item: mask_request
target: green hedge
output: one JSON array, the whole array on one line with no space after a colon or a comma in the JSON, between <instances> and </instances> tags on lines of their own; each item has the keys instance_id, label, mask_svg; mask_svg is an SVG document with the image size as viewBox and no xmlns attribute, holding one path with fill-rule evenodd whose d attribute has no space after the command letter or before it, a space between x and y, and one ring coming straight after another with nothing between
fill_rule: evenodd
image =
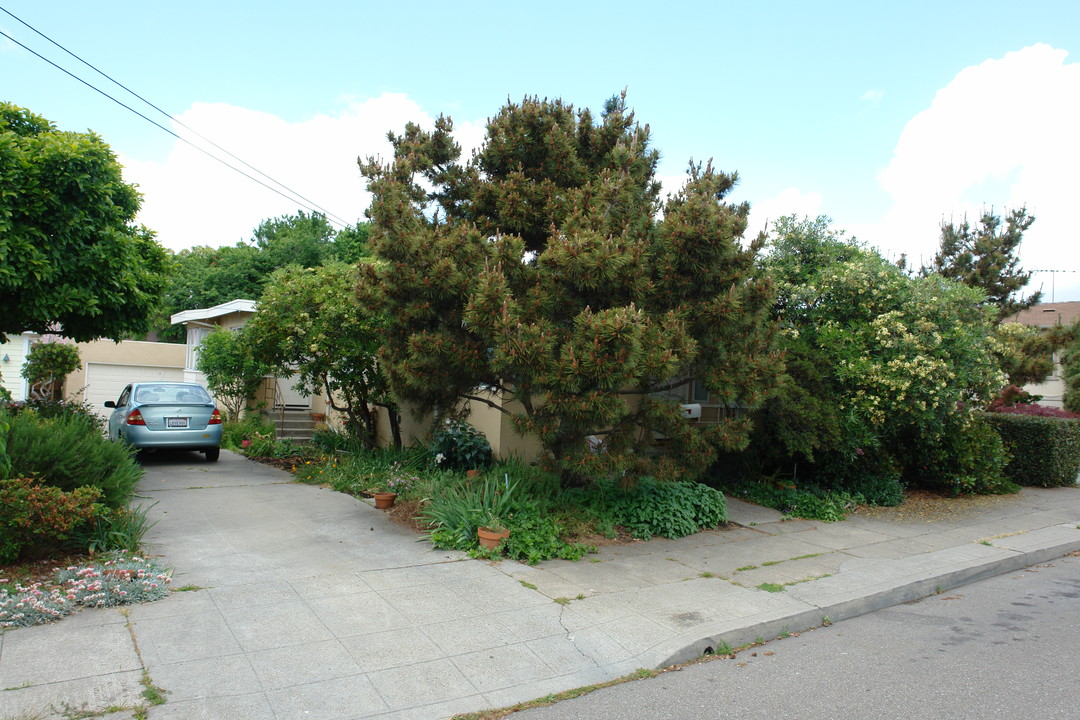
<instances>
[{"instance_id":1,"label":"green hedge","mask_svg":"<svg viewBox=\"0 0 1080 720\"><path fill-rule=\"evenodd\" d=\"M1075 485L1080 467L1080 420L1060 419L1000 413L989 413L984 416L991 422L1000 435L1011 459L1005 469L1005 473L1013 482L1028 486L1058 487Z\"/></svg>"}]
</instances>

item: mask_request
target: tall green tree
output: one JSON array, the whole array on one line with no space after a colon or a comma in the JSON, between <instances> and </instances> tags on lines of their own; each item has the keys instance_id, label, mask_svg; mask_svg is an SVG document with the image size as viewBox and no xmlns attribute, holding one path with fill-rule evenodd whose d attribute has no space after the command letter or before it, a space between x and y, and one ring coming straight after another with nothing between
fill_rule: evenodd
<instances>
[{"instance_id":1,"label":"tall green tree","mask_svg":"<svg viewBox=\"0 0 1080 720\"><path fill-rule=\"evenodd\" d=\"M80 352L75 344L58 338L45 338L33 344L27 356L21 373L32 386L31 395L39 394L46 399L57 401L62 400L64 382L67 376L79 368L81 364Z\"/></svg>"},{"instance_id":2,"label":"tall green tree","mask_svg":"<svg viewBox=\"0 0 1080 720\"><path fill-rule=\"evenodd\" d=\"M758 405L774 383L780 364L771 350L771 287L755 266L760 243L743 241L749 206L726 201L738 178L705 165L691 164L685 186L662 203L654 174L659 154L649 146L649 127L638 124L621 95L610 100L599 117L561 102L530 98L505 106L489 121L484 146L468 161L462 163L449 118L440 117L430 132L410 123L402 135L390 135L395 155L388 165L372 159L361 165L374 197L369 211L374 262L361 266L360 298L389 318L381 355L396 396L445 415L460 412L464 400L483 402L510 416L520 432L535 435L567 483L583 482L595 472L619 469L670 477L696 475L711 462L718 447L740 447L747 441L748 420L734 411L712 424L692 424L682 414L679 401L696 377L720 404L749 409ZM590 437L602 440L602 452L590 451Z\"/></svg>"},{"instance_id":3,"label":"tall green tree","mask_svg":"<svg viewBox=\"0 0 1080 720\"><path fill-rule=\"evenodd\" d=\"M959 281L968 286L982 290L990 303L996 307L999 322L1039 302L1042 292L1036 292L1028 296L1018 295L1029 282L1033 274L1021 268L1018 254L1023 235L1036 220L1024 208L1009 211L1004 221L991 211L985 212L973 227L966 218L957 225L951 221L942 224L939 249L930 266L923 269L923 274L934 273Z\"/></svg>"},{"instance_id":4,"label":"tall green tree","mask_svg":"<svg viewBox=\"0 0 1080 720\"><path fill-rule=\"evenodd\" d=\"M146 331L163 293L169 257L147 228L133 224L141 200L134 186L124 183L120 166L108 145L97 134L62 131L44 118L9 103L0 103L0 341L9 333L47 332L58 325L65 336L80 341L106 337L117 340Z\"/></svg>"},{"instance_id":5,"label":"tall green tree","mask_svg":"<svg viewBox=\"0 0 1080 720\"><path fill-rule=\"evenodd\" d=\"M257 312L245 327L246 338L253 352L280 377L297 376L296 386L307 395L325 392L330 407L345 414L349 427L368 447L375 448L378 438L378 408L386 408L394 444L400 448L399 409L389 389L378 355L385 318L370 312L358 301L355 291L358 274L357 266L338 262L331 262L313 269L291 266L274 272L259 303Z\"/></svg>"},{"instance_id":6,"label":"tall green tree","mask_svg":"<svg viewBox=\"0 0 1080 720\"><path fill-rule=\"evenodd\" d=\"M1080 321L1067 328L1060 328L1052 339L1056 343L1055 347L1060 349L1060 356L1061 372L1064 385L1063 403L1066 409L1080 414Z\"/></svg>"},{"instance_id":7,"label":"tall green tree","mask_svg":"<svg viewBox=\"0 0 1080 720\"><path fill-rule=\"evenodd\" d=\"M218 248L199 246L179 251L175 257L175 267L165 292L164 309L157 321L158 336L166 341L183 342L183 328L169 324L169 316L181 311L208 307L238 299L259 299L273 271L288 266L315 267L334 260L354 263L367 254L368 223L360 223L337 231L320 213L308 214L301 210L294 215L287 215L263 221L253 232L251 241Z\"/></svg>"},{"instance_id":8,"label":"tall green tree","mask_svg":"<svg viewBox=\"0 0 1080 720\"><path fill-rule=\"evenodd\" d=\"M1003 322L997 326L995 334L999 344L997 352L1000 367L1006 374L1008 383L1018 386L1044 382L1054 369L1053 356L1060 347L1051 334L1041 329L1012 322Z\"/></svg>"},{"instance_id":9,"label":"tall green tree","mask_svg":"<svg viewBox=\"0 0 1080 720\"><path fill-rule=\"evenodd\" d=\"M228 420L237 420L255 395L270 370L252 351L247 339L247 327L229 330L218 329L208 335L199 347L195 367L205 375L207 385L224 409Z\"/></svg>"}]
</instances>

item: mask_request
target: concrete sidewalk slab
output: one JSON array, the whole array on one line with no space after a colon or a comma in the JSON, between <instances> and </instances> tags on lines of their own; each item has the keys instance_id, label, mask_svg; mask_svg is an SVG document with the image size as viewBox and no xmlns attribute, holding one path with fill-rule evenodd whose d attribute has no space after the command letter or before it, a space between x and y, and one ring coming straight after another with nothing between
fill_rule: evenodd
<instances>
[{"instance_id":1,"label":"concrete sidewalk slab","mask_svg":"<svg viewBox=\"0 0 1080 720\"><path fill-rule=\"evenodd\" d=\"M945 589L994 573L1006 572L1080 549L1080 489L1030 490L938 518L898 518L899 513L854 515L839 524L785 519L775 511L730 499L731 526L685 538L606 547L579 562L551 561L535 566L470 560L460 553L434 550L363 501L316 487L296 484L285 473L224 451L217 464L193 454L150 460L140 490L158 523L148 537L154 552L175 569L173 594L163 601L119 610L88 610L54 625L10 631L0 637L0 719L35 713L58 718L63 704L95 710L144 705L144 681L165 689L167 702L145 710L152 720L176 718L433 718L521 701L618 677L636 669L686 660L708 651L792 632Z\"/></svg>"}]
</instances>

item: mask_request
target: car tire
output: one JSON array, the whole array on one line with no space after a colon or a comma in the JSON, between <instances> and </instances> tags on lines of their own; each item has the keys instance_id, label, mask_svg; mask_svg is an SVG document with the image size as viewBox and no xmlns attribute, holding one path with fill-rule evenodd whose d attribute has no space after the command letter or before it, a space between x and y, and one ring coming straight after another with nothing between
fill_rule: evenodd
<instances>
[{"instance_id":1,"label":"car tire","mask_svg":"<svg viewBox=\"0 0 1080 720\"><path fill-rule=\"evenodd\" d=\"M218 461L220 453L220 448L214 447L216 448L209 448L204 451L205 453L206 460L210 462L214 462Z\"/></svg>"}]
</instances>

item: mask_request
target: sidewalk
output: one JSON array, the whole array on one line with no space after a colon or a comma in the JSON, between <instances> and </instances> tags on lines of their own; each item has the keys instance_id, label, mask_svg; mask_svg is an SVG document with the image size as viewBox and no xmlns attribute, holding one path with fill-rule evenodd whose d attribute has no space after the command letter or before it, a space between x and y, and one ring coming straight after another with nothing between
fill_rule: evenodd
<instances>
[{"instance_id":1,"label":"sidewalk","mask_svg":"<svg viewBox=\"0 0 1080 720\"><path fill-rule=\"evenodd\" d=\"M167 693L167 702L147 710L151 720L214 718L241 720L308 718L435 718L509 704L625 675L633 670L684 661L715 649L798 631L1037 563L1080 549L1080 488L1039 490L967 503L947 518L913 517L898 511L854 515L842 523L783 521L779 513L729 499L732 527L684 538L611 546L578 562L550 561L531 567L508 561L491 565L454 552L436 551L359 499L292 482L287 474L224 452L219 463L150 460L141 490L159 521L148 536L153 551L175 570L171 598L124 609L83 611L54 625L8 631L0 637L0 720L29 717L59 718L62 706L94 710L143 704L144 676ZM102 717L131 718L130 709Z\"/></svg>"}]
</instances>

